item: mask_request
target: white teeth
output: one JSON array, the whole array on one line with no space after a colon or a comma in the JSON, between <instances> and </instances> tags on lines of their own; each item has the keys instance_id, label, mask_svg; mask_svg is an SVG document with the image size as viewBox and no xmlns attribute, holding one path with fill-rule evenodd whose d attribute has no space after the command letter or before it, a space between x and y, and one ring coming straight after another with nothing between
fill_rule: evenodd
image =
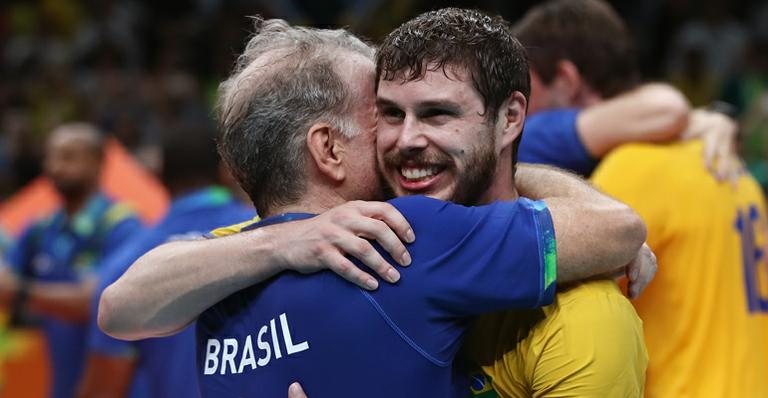
<instances>
[{"instance_id":1,"label":"white teeth","mask_svg":"<svg viewBox=\"0 0 768 398\"><path fill-rule=\"evenodd\" d=\"M412 180L421 179L427 177L432 176L436 174L436 168L401 168L401 174L407 179Z\"/></svg>"}]
</instances>

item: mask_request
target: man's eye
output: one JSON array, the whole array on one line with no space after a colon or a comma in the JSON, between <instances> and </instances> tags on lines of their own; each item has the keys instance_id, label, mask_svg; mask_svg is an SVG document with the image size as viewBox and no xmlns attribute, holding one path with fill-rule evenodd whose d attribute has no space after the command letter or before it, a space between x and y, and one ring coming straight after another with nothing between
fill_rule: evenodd
<instances>
[{"instance_id":1,"label":"man's eye","mask_svg":"<svg viewBox=\"0 0 768 398\"><path fill-rule=\"evenodd\" d=\"M381 110L381 115L386 118L393 119L400 119L404 118L405 115L403 111L399 109L395 108L385 108Z\"/></svg>"},{"instance_id":2,"label":"man's eye","mask_svg":"<svg viewBox=\"0 0 768 398\"><path fill-rule=\"evenodd\" d=\"M422 113L421 117L424 118L431 118L443 116L454 116L455 114L456 113L443 109L427 109Z\"/></svg>"}]
</instances>

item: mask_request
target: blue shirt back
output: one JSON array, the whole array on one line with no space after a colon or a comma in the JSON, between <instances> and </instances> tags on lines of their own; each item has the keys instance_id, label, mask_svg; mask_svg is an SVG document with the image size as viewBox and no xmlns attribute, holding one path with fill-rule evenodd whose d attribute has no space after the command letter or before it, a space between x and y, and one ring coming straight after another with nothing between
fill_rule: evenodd
<instances>
[{"instance_id":1,"label":"blue shirt back","mask_svg":"<svg viewBox=\"0 0 768 398\"><path fill-rule=\"evenodd\" d=\"M412 265L401 270L403 277L396 285L382 283L375 292L364 291L328 271L313 275L285 272L265 283L238 292L205 311L197 320L198 379L204 397L284 397L291 382L300 381L310 397L459 397L469 395L469 384L464 371L453 361L471 317L489 311L518 307L534 307L549 304L554 297L555 243L550 215L543 203L523 199L477 207L467 207L418 196L409 196L390 201L408 220L418 238L408 247L413 259ZM311 215L292 214L265 219L255 227Z\"/></svg>"},{"instance_id":2,"label":"blue shirt back","mask_svg":"<svg viewBox=\"0 0 768 398\"><path fill-rule=\"evenodd\" d=\"M188 240L192 238L199 238L211 229L253 218L255 214L254 210L239 203L224 188L210 187L190 193L173 201L167 215L154 227L145 232L140 238L133 241L106 264L108 271L101 280L98 292L95 296L94 309L103 290L119 278L135 260L158 245L174 240ZM108 336L98 329L95 316L92 321L89 342L89 350L108 356L124 356L137 359L137 373L145 378L150 397L195 397L199 395L197 384L194 380L195 374L195 347L194 328L190 327L173 336L130 342L115 339ZM135 384L133 397L143 396Z\"/></svg>"},{"instance_id":3,"label":"blue shirt back","mask_svg":"<svg viewBox=\"0 0 768 398\"><path fill-rule=\"evenodd\" d=\"M526 121L518 154L518 158L520 162L550 165L568 170L585 177L590 176L600 160L592 158L580 138L577 127L577 119L580 109L553 109L539 112L529 116Z\"/></svg>"},{"instance_id":4,"label":"blue shirt back","mask_svg":"<svg viewBox=\"0 0 768 398\"><path fill-rule=\"evenodd\" d=\"M77 282L89 277L94 277L103 270L102 264L140 229L140 222L128 208L109 199L99 192L91 197L82 210L70 218L61 209L49 217L32 225L24 231L18 241L8 252L7 260L16 273L35 280L47 282ZM43 316L41 323L46 338L52 366L52 383L51 396L55 398L69 398L73 396L83 368L86 342L87 325Z\"/></svg>"}]
</instances>

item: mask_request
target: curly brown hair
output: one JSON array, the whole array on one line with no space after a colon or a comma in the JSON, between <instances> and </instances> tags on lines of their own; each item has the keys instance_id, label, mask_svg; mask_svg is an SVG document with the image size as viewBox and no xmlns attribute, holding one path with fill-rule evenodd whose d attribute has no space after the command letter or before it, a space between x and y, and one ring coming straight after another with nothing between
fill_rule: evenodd
<instances>
[{"instance_id":1,"label":"curly brown hair","mask_svg":"<svg viewBox=\"0 0 768 398\"><path fill-rule=\"evenodd\" d=\"M494 122L501 104L516 91L521 92L527 99L530 93L530 80L525 50L512 33L510 23L498 16L492 16L476 10L453 8L445 8L422 14L398 27L385 38L377 53L376 62L377 84L380 79L388 81L400 78L405 82L421 79L428 72L447 68L459 68L469 72L474 87L484 102L484 111L489 120Z\"/></svg>"}]
</instances>

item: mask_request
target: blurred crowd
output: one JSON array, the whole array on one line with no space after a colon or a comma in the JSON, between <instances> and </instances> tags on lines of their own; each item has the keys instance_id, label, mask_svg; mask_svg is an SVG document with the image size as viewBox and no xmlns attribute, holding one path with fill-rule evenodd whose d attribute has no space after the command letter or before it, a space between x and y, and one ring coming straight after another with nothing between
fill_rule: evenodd
<instances>
[{"instance_id":1,"label":"blurred crowd","mask_svg":"<svg viewBox=\"0 0 768 398\"><path fill-rule=\"evenodd\" d=\"M516 20L533 1L511 2L501 1L339 0L319 3L305 0L272 2L263 0L241 1L206 0L167 2L152 2L132 0L91 1L65 0L7 1L0 8L0 198L5 198L39 174L43 139L60 122L86 119L120 140L148 169L157 170L157 133L166 126L210 111L218 81L225 76L249 31L248 14L284 18L295 23L319 26L348 26L355 32L376 41L400 22L426 10L447 5L477 7ZM768 168L764 160L768 144L761 133L768 124L768 3L715 0L701 1L611 1L635 33L645 77L672 81L697 106L705 106L718 99L730 104L730 111L743 122L744 151L751 168L763 185L768 184Z\"/></svg>"}]
</instances>

